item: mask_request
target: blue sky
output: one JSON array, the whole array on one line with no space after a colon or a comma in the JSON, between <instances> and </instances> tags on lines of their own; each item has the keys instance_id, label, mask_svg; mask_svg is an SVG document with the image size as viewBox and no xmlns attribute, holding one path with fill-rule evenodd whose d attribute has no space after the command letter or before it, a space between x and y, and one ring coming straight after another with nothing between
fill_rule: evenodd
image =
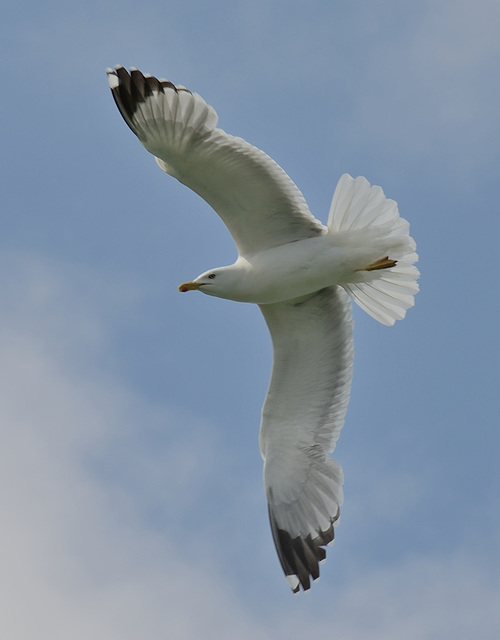
<instances>
[{"instance_id":1,"label":"blue sky","mask_svg":"<svg viewBox=\"0 0 500 640\"><path fill-rule=\"evenodd\" d=\"M63 637L120 640L159 638L278 639L325 635L351 640L496 639L500 628L498 418L498 239L500 6L493 0L310 2L259 0L70 3L49 1L42 5L22 1L4 8L0 34L3 99L1 103L0 368L0 465L2 637L23 640ZM281 574L268 527L257 438L260 414L271 367L271 346L265 325L256 308L193 294L180 296L176 285L211 267L232 261L236 251L222 223L203 201L160 171L121 120L107 86L105 67L130 64L196 90L218 110L220 127L259 146L277 160L301 188L314 214L325 222L333 189L342 172L365 176L398 202L418 244L422 289L404 321L387 329L355 309L355 373L350 407L336 453L346 475L343 518L320 579L310 592L294 598Z\"/></svg>"}]
</instances>

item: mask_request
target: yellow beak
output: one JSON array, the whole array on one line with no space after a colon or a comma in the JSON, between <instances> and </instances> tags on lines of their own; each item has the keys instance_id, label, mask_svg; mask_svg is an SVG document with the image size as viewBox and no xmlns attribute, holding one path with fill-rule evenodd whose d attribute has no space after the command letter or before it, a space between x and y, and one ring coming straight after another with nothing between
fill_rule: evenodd
<instances>
[{"instance_id":1,"label":"yellow beak","mask_svg":"<svg viewBox=\"0 0 500 640\"><path fill-rule=\"evenodd\" d=\"M180 285L179 284L178 291L181 292L186 292L192 290L199 290L201 286L203 286L204 285L192 281L191 282L187 282Z\"/></svg>"}]
</instances>

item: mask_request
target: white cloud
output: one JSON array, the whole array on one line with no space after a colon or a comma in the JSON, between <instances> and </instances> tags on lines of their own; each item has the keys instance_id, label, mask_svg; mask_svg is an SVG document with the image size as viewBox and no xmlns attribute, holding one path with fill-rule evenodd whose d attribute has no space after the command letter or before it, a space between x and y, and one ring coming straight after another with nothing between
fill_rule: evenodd
<instances>
[{"instance_id":1,"label":"white cloud","mask_svg":"<svg viewBox=\"0 0 500 640\"><path fill-rule=\"evenodd\" d=\"M99 326L95 307L84 310L71 286L71 268L64 267L65 275L29 258L4 271L3 301L9 301L9 309L3 307L0 335L1 416L2 446L0 453L0 499L2 515L0 588L2 595L1 636L15 640L62 637L83 638L121 638L155 637L162 631L168 637L189 638L202 636L207 624L220 629L220 638L230 638L241 613L207 561L199 568L189 549L190 535L183 547L143 522L134 492L96 472L89 462L127 431L138 446L142 428L145 432L161 418L169 429L169 413L150 406L129 390L88 368L88 355L106 332ZM201 453L194 451L185 435L174 440L160 470L158 461L143 459L139 447L138 466L130 473L146 476L141 480L148 490L160 491L160 480L167 494L164 506L177 504L195 494L208 469L201 463L211 459L210 433L203 439L198 425L190 424L191 436L196 433ZM173 482L182 499L168 491Z\"/></svg>"}]
</instances>

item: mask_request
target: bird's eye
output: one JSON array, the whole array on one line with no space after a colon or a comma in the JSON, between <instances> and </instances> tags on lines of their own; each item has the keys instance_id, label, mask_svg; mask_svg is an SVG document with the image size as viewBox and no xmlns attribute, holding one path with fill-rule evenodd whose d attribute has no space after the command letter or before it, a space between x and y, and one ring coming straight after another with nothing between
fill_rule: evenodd
<instances>
[{"instance_id":1,"label":"bird's eye","mask_svg":"<svg viewBox=\"0 0 500 640\"><path fill-rule=\"evenodd\" d=\"M216 274L214 273L212 273L209 275L208 276L209 279L214 279L216 276Z\"/></svg>"}]
</instances>

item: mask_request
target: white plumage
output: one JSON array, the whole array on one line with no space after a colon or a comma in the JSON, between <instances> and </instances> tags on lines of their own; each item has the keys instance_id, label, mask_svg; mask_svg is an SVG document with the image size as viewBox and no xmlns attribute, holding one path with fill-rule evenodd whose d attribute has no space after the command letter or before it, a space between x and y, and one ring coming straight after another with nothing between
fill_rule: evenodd
<instances>
[{"instance_id":1,"label":"white plumage","mask_svg":"<svg viewBox=\"0 0 500 640\"><path fill-rule=\"evenodd\" d=\"M217 113L199 95L131 68L130 74L122 66L108 72L109 83L117 105L125 121L162 168L204 198L226 223L240 254L233 265L212 269L179 286L180 291L199 290L206 294L259 304L271 334L274 352L272 377L262 413L260 446L264 462L264 481L273 538L283 570L293 591L310 589L310 579L319 577L319 564L326 554L324 547L332 541L342 499L343 472L331 455L343 425L350 394L353 352L350 296L373 317L388 326L404 316L418 290L415 245L409 234L409 224L399 216L397 204L386 198L381 188L371 186L365 178L341 177L332 200L327 227L312 216L299 189L269 156L240 138L232 137L217 127Z\"/></svg>"}]
</instances>

